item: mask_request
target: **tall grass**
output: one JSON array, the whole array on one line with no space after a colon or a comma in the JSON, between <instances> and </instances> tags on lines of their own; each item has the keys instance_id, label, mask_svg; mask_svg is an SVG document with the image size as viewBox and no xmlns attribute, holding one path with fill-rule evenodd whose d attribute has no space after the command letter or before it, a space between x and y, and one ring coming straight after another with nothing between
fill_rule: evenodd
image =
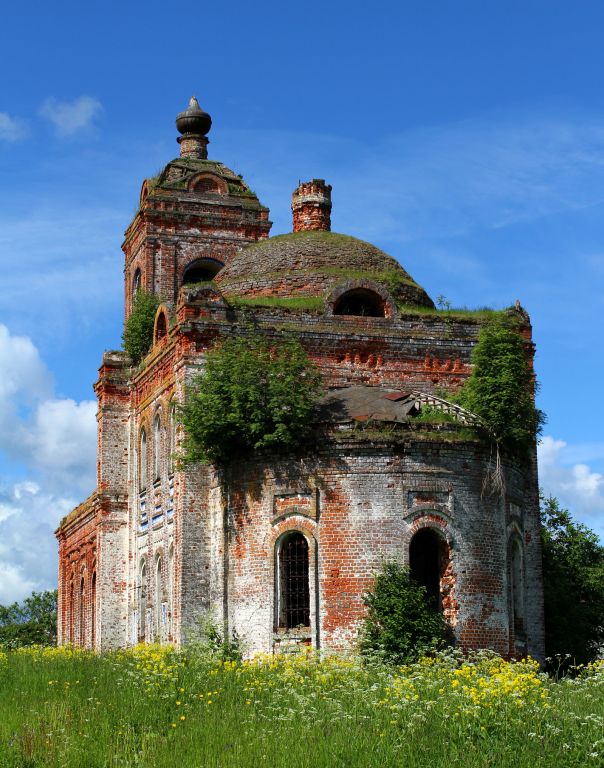
<instances>
[{"instance_id":1,"label":"tall grass","mask_svg":"<svg viewBox=\"0 0 604 768\"><path fill-rule=\"evenodd\" d=\"M73 649L36 649L0 656L0 767L54 766L58 768L109 766L255 767L424 766L558 766L603 765L604 665L594 665L577 677L556 682L542 675L533 661L509 663L486 653L464 660L454 654L421 660L416 664L394 669L379 665L361 666L355 659L335 657L320 660L314 655L268 657L242 663L214 661L199 654L189 654L156 647L146 647L98 656Z\"/></svg>"}]
</instances>

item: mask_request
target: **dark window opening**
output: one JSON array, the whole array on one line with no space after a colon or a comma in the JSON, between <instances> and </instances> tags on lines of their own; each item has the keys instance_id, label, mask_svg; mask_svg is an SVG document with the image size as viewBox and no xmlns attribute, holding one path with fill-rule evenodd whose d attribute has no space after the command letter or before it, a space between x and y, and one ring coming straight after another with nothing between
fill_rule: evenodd
<instances>
[{"instance_id":1,"label":"dark window opening","mask_svg":"<svg viewBox=\"0 0 604 768\"><path fill-rule=\"evenodd\" d=\"M220 262L210 259L203 259L194 262L186 268L183 277L183 285L191 284L210 281L216 276L223 266Z\"/></svg>"},{"instance_id":2,"label":"dark window opening","mask_svg":"<svg viewBox=\"0 0 604 768\"><path fill-rule=\"evenodd\" d=\"M442 543L438 534L430 528L424 528L414 535L410 545L410 575L419 584L425 587L427 595L434 607L441 611L442 606L440 588L440 580L443 569L444 561L442 550Z\"/></svg>"},{"instance_id":3,"label":"dark window opening","mask_svg":"<svg viewBox=\"0 0 604 768\"><path fill-rule=\"evenodd\" d=\"M385 317L386 315L384 300L377 294L367 289L360 288L351 290L341 296L337 301L334 307L334 315L378 317Z\"/></svg>"},{"instance_id":4,"label":"dark window opening","mask_svg":"<svg viewBox=\"0 0 604 768\"><path fill-rule=\"evenodd\" d=\"M514 632L517 636L522 636L524 632L524 591L522 567L522 557L521 546L518 540L514 540L511 545L511 586L512 608L512 616Z\"/></svg>"},{"instance_id":5,"label":"dark window opening","mask_svg":"<svg viewBox=\"0 0 604 768\"><path fill-rule=\"evenodd\" d=\"M141 285L141 272L140 268L137 268L134 274L132 285L132 294L134 297L140 289Z\"/></svg>"},{"instance_id":6,"label":"dark window opening","mask_svg":"<svg viewBox=\"0 0 604 768\"><path fill-rule=\"evenodd\" d=\"M286 536L282 541L279 552L279 628L292 629L301 626L306 627L310 625L309 565L309 547L305 538L300 532L294 532Z\"/></svg>"},{"instance_id":7,"label":"dark window opening","mask_svg":"<svg viewBox=\"0 0 604 768\"><path fill-rule=\"evenodd\" d=\"M91 583L91 644L94 649L96 642L96 572L93 572Z\"/></svg>"},{"instance_id":8,"label":"dark window opening","mask_svg":"<svg viewBox=\"0 0 604 768\"><path fill-rule=\"evenodd\" d=\"M167 332L167 328L166 317L163 312L157 317L156 330L156 343L166 336Z\"/></svg>"},{"instance_id":9,"label":"dark window opening","mask_svg":"<svg viewBox=\"0 0 604 768\"><path fill-rule=\"evenodd\" d=\"M79 609L80 607L79 638L79 646L85 646L85 584L84 577L82 577L80 587L80 601Z\"/></svg>"}]
</instances>

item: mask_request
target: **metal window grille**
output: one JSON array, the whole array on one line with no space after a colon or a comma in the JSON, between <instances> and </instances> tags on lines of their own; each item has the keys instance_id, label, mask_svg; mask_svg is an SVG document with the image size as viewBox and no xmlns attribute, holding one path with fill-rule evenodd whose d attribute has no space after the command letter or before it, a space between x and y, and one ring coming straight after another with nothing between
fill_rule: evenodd
<instances>
[{"instance_id":1,"label":"metal window grille","mask_svg":"<svg viewBox=\"0 0 604 768\"><path fill-rule=\"evenodd\" d=\"M299 533L293 533L284 540L281 546L279 554L280 586L280 617L279 626L286 629L292 629L299 626L310 626L309 568L308 555L308 544L304 536Z\"/></svg>"}]
</instances>

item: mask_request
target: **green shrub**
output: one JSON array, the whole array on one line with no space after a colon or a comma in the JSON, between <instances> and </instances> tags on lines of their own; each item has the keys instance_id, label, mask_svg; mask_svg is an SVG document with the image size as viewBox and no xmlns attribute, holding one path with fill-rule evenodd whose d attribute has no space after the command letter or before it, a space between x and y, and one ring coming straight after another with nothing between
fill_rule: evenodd
<instances>
[{"instance_id":1,"label":"green shrub","mask_svg":"<svg viewBox=\"0 0 604 768\"><path fill-rule=\"evenodd\" d=\"M535 407L534 400L535 383L533 373L528 360L523 339L511 317L503 315L493 315L480 331L478 342L472 353L473 372L456 399L459 404L481 417L486 426L499 444L523 450L529 449L545 420L543 413Z\"/></svg>"},{"instance_id":2,"label":"green shrub","mask_svg":"<svg viewBox=\"0 0 604 768\"><path fill-rule=\"evenodd\" d=\"M197 461L224 463L262 449L291 449L300 444L307 435L312 422L312 413L320 391L320 376L299 342L290 337L277 342L271 341L248 327L242 335L228 338L207 354L203 372L194 382L179 413L186 432L182 460L184 464Z\"/></svg>"},{"instance_id":3,"label":"green shrub","mask_svg":"<svg viewBox=\"0 0 604 768\"><path fill-rule=\"evenodd\" d=\"M160 302L158 296L148 293L141 289L135 295L131 314L127 320L122 338L124 348L134 362L138 363L148 352L153 342L153 332L155 315Z\"/></svg>"},{"instance_id":4,"label":"green shrub","mask_svg":"<svg viewBox=\"0 0 604 768\"><path fill-rule=\"evenodd\" d=\"M364 595L363 600L367 608L367 614L360 632L360 650L363 655L370 658L376 657L388 663L400 664L415 660L424 654L443 646L448 633L448 627L441 613L431 604L424 586L418 584L412 579L408 570L395 561L387 561L376 578L373 589Z\"/></svg>"},{"instance_id":5,"label":"green shrub","mask_svg":"<svg viewBox=\"0 0 604 768\"><path fill-rule=\"evenodd\" d=\"M42 592L34 592L20 604L16 602L7 606L0 605L0 647L15 648L33 645L52 645L56 643L57 631L57 590Z\"/></svg>"}]
</instances>

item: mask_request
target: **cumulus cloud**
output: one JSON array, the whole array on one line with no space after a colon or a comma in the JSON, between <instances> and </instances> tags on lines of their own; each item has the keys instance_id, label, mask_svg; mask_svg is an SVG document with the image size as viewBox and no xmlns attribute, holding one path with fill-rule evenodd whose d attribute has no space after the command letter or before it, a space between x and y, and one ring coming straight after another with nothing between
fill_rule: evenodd
<instances>
[{"instance_id":1,"label":"cumulus cloud","mask_svg":"<svg viewBox=\"0 0 604 768\"><path fill-rule=\"evenodd\" d=\"M57 547L53 532L59 519L66 514L76 503L74 499L46 493L35 483L27 481L0 490L0 603L5 605L24 598L32 592L55 588L57 579Z\"/></svg>"},{"instance_id":2,"label":"cumulus cloud","mask_svg":"<svg viewBox=\"0 0 604 768\"><path fill-rule=\"evenodd\" d=\"M93 97L84 95L71 102L62 102L53 98L47 99L40 108L40 114L48 119L54 126L57 134L61 137L70 137L90 127L103 111L101 103Z\"/></svg>"},{"instance_id":3,"label":"cumulus cloud","mask_svg":"<svg viewBox=\"0 0 604 768\"><path fill-rule=\"evenodd\" d=\"M547 495L553 495L579 519L594 530L604 539L604 474L593 471L586 462L573 463L568 461L581 452L575 447L568 446L566 442L545 435L538 448L539 474L541 487Z\"/></svg>"},{"instance_id":4,"label":"cumulus cloud","mask_svg":"<svg viewBox=\"0 0 604 768\"><path fill-rule=\"evenodd\" d=\"M57 548L53 533L60 518L87 495L94 486L96 438L96 402L90 401L77 402L53 396L53 379L29 337L12 335L6 327L0 324L0 470L3 457L18 463L25 480L0 484L0 604L22 599L32 591L51 588L56 584L57 564Z\"/></svg>"},{"instance_id":5,"label":"cumulus cloud","mask_svg":"<svg viewBox=\"0 0 604 768\"><path fill-rule=\"evenodd\" d=\"M25 127L22 121L16 118L12 117L6 112L0 112L0 140L10 142L16 141L23 137L26 131Z\"/></svg>"}]
</instances>

